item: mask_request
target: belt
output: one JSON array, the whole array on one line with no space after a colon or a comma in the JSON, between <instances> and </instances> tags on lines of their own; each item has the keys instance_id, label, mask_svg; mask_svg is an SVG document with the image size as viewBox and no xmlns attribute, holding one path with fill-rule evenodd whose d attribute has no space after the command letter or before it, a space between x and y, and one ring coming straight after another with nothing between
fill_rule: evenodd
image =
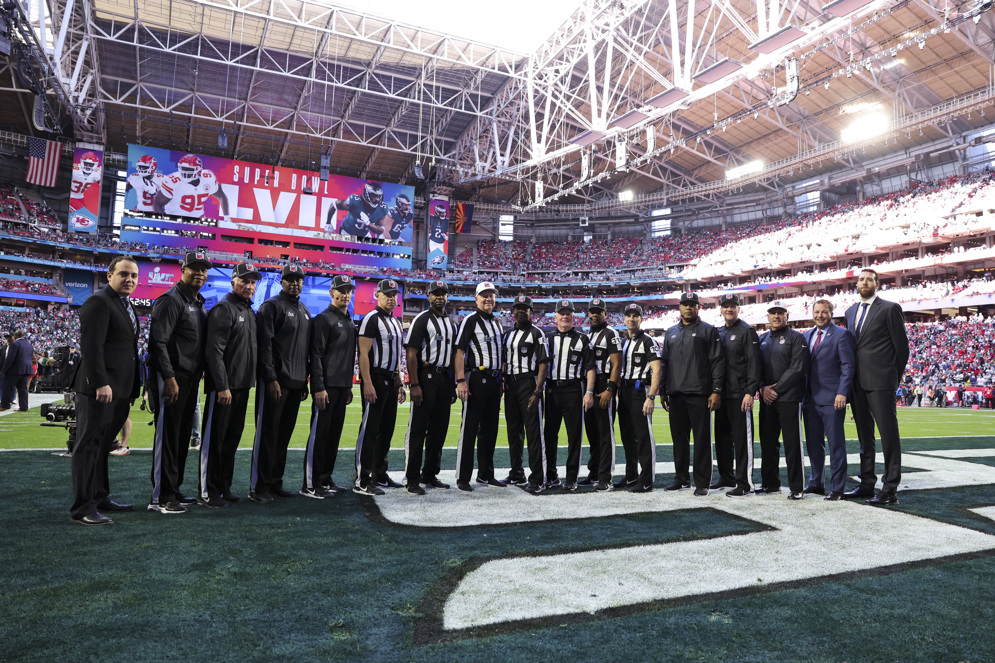
<instances>
[{"instance_id":1,"label":"belt","mask_svg":"<svg viewBox=\"0 0 995 663\"><path fill-rule=\"evenodd\" d=\"M646 382L647 378L633 379L629 379L621 378L619 381L619 387L635 387L637 382Z\"/></svg>"},{"instance_id":2,"label":"belt","mask_svg":"<svg viewBox=\"0 0 995 663\"><path fill-rule=\"evenodd\" d=\"M392 378L396 379L400 376L398 371L391 371L387 369L373 367L370 370L372 376L373 373L384 374L389 374Z\"/></svg>"},{"instance_id":3,"label":"belt","mask_svg":"<svg viewBox=\"0 0 995 663\"><path fill-rule=\"evenodd\" d=\"M512 382L525 379L532 379L536 377L536 374L533 372L527 372L519 374L506 374L505 377L506 380Z\"/></svg>"},{"instance_id":4,"label":"belt","mask_svg":"<svg viewBox=\"0 0 995 663\"><path fill-rule=\"evenodd\" d=\"M428 364L424 364L420 366L421 370L440 374L444 374L448 373L449 369L448 367L445 367Z\"/></svg>"},{"instance_id":5,"label":"belt","mask_svg":"<svg viewBox=\"0 0 995 663\"><path fill-rule=\"evenodd\" d=\"M558 387L564 387L571 386L582 383L582 378L573 378L575 379L559 380L547 380L547 384L551 386Z\"/></svg>"},{"instance_id":6,"label":"belt","mask_svg":"<svg viewBox=\"0 0 995 663\"><path fill-rule=\"evenodd\" d=\"M473 366L470 370L475 373L493 377L500 377L501 373L499 370L474 367Z\"/></svg>"}]
</instances>

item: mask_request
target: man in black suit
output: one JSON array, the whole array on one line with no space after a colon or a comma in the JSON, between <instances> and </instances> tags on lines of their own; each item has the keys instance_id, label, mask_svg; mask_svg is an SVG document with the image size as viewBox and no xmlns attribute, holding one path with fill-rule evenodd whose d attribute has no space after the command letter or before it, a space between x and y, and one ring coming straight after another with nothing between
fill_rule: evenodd
<instances>
[{"instance_id":1,"label":"man in black suit","mask_svg":"<svg viewBox=\"0 0 995 663\"><path fill-rule=\"evenodd\" d=\"M80 309L82 360L75 377L77 429L77 442L72 454L72 471L74 502L71 508L71 521L88 525L108 524L113 521L99 511L132 511L132 505L114 503L109 499L108 456L115 436L127 419L132 402L139 394L139 372L137 348L138 320L128 299L138 283L138 266L135 260L126 255L113 259L108 269L108 285L88 298Z\"/></svg>"},{"instance_id":2,"label":"man in black suit","mask_svg":"<svg viewBox=\"0 0 995 663\"><path fill-rule=\"evenodd\" d=\"M34 372L32 367L33 349L23 331L19 330L14 334L14 342L8 346L8 350L0 368L0 373L6 376L4 380L5 392L0 399L0 412L10 409L16 391L20 411L24 412L28 411L28 384Z\"/></svg>"},{"instance_id":3,"label":"man in black suit","mask_svg":"<svg viewBox=\"0 0 995 663\"><path fill-rule=\"evenodd\" d=\"M880 506L898 504L897 489L901 479L901 448L896 409L896 390L904 373L909 356L909 346L902 311L898 304L881 299L876 293L879 283L878 275L874 270L864 269L858 276L857 289L862 301L850 307L845 313L848 328L852 329L856 339L856 378L853 385L853 412L860 444L860 487L844 494L847 499L869 497L868 503ZM885 467L882 489L874 496L877 478L875 471L875 423L881 436Z\"/></svg>"}]
</instances>

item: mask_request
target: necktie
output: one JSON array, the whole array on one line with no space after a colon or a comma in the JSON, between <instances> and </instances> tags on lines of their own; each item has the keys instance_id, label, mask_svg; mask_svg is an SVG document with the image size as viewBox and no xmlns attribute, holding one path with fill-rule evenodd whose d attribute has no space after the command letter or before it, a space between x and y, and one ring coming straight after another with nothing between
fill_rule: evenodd
<instances>
[{"instance_id":1,"label":"necktie","mask_svg":"<svg viewBox=\"0 0 995 663\"><path fill-rule=\"evenodd\" d=\"M813 354L820 344L823 333L822 329L818 331L815 343L812 348L812 352Z\"/></svg>"},{"instance_id":2,"label":"necktie","mask_svg":"<svg viewBox=\"0 0 995 663\"><path fill-rule=\"evenodd\" d=\"M861 304L861 313L856 325L855 331L855 335L858 336L860 335L862 325L864 321L868 305L866 302Z\"/></svg>"},{"instance_id":3,"label":"necktie","mask_svg":"<svg viewBox=\"0 0 995 663\"><path fill-rule=\"evenodd\" d=\"M133 328L133 332L137 335L138 329L137 323L137 319L133 310L129 303L127 301L123 301L124 304Z\"/></svg>"}]
</instances>

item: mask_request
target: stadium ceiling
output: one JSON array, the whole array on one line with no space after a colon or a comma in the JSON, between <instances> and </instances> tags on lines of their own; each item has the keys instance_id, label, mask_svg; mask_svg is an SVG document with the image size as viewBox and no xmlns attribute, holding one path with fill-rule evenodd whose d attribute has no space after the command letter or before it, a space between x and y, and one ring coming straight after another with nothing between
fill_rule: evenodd
<instances>
[{"instance_id":1,"label":"stadium ceiling","mask_svg":"<svg viewBox=\"0 0 995 663\"><path fill-rule=\"evenodd\" d=\"M630 190L643 202L679 201L721 196L748 183L775 191L835 168L945 140L955 149L966 134L989 123L984 110L992 103L995 21L990 2L931 0L836 0L825 6L818 0L587 0L535 53L523 54L309 0L19 0L21 41L46 89L50 114L66 136L103 145L120 154L129 141L265 163L316 169L322 152L330 152L333 173L411 182L418 164L458 198L516 204L529 209L544 203L613 204L619 191ZM0 126L37 135L30 114L35 95L25 83L23 58L11 57L0 69ZM839 142L857 104L879 105L890 119L888 132L858 145ZM756 161L766 164L763 171L730 183L725 170ZM946 150L947 158L965 158L963 149ZM627 163L618 163L623 144Z\"/></svg>"}]
</instances>

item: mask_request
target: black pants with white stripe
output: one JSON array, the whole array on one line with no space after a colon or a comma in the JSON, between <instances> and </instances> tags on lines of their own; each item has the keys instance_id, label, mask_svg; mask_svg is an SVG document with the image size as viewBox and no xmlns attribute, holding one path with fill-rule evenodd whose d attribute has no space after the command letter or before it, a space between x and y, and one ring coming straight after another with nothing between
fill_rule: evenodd
<instances>
[{"instance_id":1,"label":"black pants with white stripe","mask_svg":"<svg viewBox=\"0 0 995 663\"><path fill-rule=\"evenodd\" d=\"M669 421L672 438L676 480L684 484L690 483L693 477L693 487L707 489L711 482L712 469L711 436L711 414L707 407L708 395L674 393L669 395L670 413ZM692 434L694 439L693 473L689 474L691 462L691 449L690 442Z\"/></svg>"},{"instance_id":2,"label":"black pants with white stripe","mask_svg":"<svg viewBox=\"0 0 995 663\"><path fill-rule=\"evenodd\" d=\"M651 487L655 480L656 449L652 428L652 415L644 415L642 410L646 397L646 389L644 385L638 389L631 385L621 386L619 392L619 425L626 461L625 480L627 484L635 484L637 480L644 486Z\"/></svg>"},{"instance_id":3,"label":"black pants with white stripe","mask_svg":"<svg viewBox=\"0 0 995 663\"><path fill-rule=\"evenodd\" d=\"M327 484L331 481L342 432L347 404L352 391L351 387L327 387L328 402L325 409L320 411L312 401L309 435L305 452L303 470L303 489L313 491Z\"/></svg>"},{"instance_id":4,"label":"black pants with white stripe","mask_svg":"<svg viewBox=\"0 0 995 663\"><path fill-rule=\"evenodd\" d=\"M260 380L257 384L256 395L256 416L257 428L254 440L250 482L250 490L257 494L268 494L273 491L283 489L283 476L285 471L288 445L296 424L302 397L306 392L304 388L295 389L282 385L280 399L274 402L267 397L265 382Z\"/></svg>"},{"instance_id":5,"label":"black pants with white stripe","mask_svg":"<svg viewBox=\"0 0 995 663\"><path fill-rule=\"evenodd\" d=\"M371 480L375 483L387 480L388 454L396 423L398 390L398 386L392 373L371 368L371 381L376 393L376 402L370 403L363 399L363 414L356 446L356 486L367 487ZM360 394L364 393L362 380L360 386Z\"/></svg>"},{"instance_id":6,"label":"black pants with white stripe","mask_svg":"<svg viewBox=\"0 0 995 663\"><path fill-rule=\"evenodd\" d=\"M448 372L439 373L419 367L418 383L422 393L422 404L417 406L412 402L410 408L410 415L405 440L405 473L409 486L436 478L441 468L441 459L443 447L447 436L454 391L454 385Z\"/></svg>"},{"instance_id":7,"label":"black pants with white stripe","mask_svg":"<svg viewBox=\"0 0 995 663\"><path fill-rule=\"evenodd\" d=\"M231 389L231 403L227 405L217 403L217 391L212 391L207 394L202 423L202 435L199 468L199 497L205 501L223 494L230 494L233 478L236 453L243 431L250 389Z\"/></svg>"},{"instance_id":8,"label":"black pants with white stripe","mask_svg":"<svg viewBox=\"0 0 995 663\"><path fill-rule=\"evenodd\" d=\"M177 399L172 405L166 405L163 397L164 383L162 376L157 376L155 381L158 391L156 401L159 408L155 418L155 432L153 448L153 462L151 476L153 488L150 503L155 504L164 504L179 498L189 446L195 407L197 403L199 380L187 376L177 375L178 394Z\"/></svg>"},{"instance_id":9,"label":"black pants with white stripe","mask_svg":"<svg viewBox=\"0 0 995 663\"><path fill-rule=\"evenodd\" d=\"M607 376L598 376L595 385L595 405L585 413L585 428L589 446L590 457L587 465L589 477L593 480L606 483L611 481L614 470L615 460L615 439L614 428L616 404L616 399L614 395L607 409L600 406L600 397L607 387Z\"/></svg>"},{"instance_id":10,"label":"black pants with white stripe","mask_svg":"<svg viewBox=\"0 0 995 663\"><path fill-rule=\"evenodd\" d=\"M799 402L778 400L769 405L761 401L760 410L761 469L762 487L769 489L777 489L781 487L780 472L780 437L784 443L784 453L788 474L789 487L792 492L802 492L804 485L804 458L801 445L802 422Z\"/></svg>"},{"instance_id":11,"label":"black pants with white stripe","mask_svg":"<svg viewBox=\"0 0 995 663\"><path fill-rule=\"evenodd\" d=\"M567 430L568 446L566 465L566 480L568 484L577 482L581 457L584 413L583 405L584 387L581 381L563 386L550 385L547 390L547 397L544 433L546 456L546 479L551 482L557 478L557 462L558 440L561 422Z\"/></svg>"},{"instance_id":12,"label":"black pants with white stripe","mask_svg":"<svg viewBox=\"0 0 995 663\"><path fill-rule=\"evenodd\" d=\"M499 379L476 371L469 371L467 375L467 382L470 393L469 397L463 407L462 419L457 456L457 482L469 482L473 471L473 458L475 445L477 453L478 478L486 480L495 478L493 460L499 422L501 390Z\"/></svg>"},{"instance_id":13,"label":"black pants with white stripe","mask_svg":"<svg viewBox=\"0 0 995 663\"><path fill-rule=\"evenodd\" d=\"M752 411L745 413L741 411L743 395L734 395L727 399L723 398L720 408L715 412L715 451L719 477L723 483L735 483L737 487L745 491L752 491L753 445ZM733 463L735 458L735 470Z\"/></svg>"},{"instance_id":14,"label":"black pants with white stripe","mask_svg":"<svg viewBox=\"0 0 995 663\"><path fill-rule=\"evenodd\" d=\"M530 470L529 482L537 486L543 484L546 464L546 453L543 436L543 400L541 394L537 405L529 411L528 405L537 385L536 378L531 376L515 380L505 378L505 412L510 461L509 477L513 479L525 478L523 459L526 438L527 440Z\"/></svg>"}]
</instances>

